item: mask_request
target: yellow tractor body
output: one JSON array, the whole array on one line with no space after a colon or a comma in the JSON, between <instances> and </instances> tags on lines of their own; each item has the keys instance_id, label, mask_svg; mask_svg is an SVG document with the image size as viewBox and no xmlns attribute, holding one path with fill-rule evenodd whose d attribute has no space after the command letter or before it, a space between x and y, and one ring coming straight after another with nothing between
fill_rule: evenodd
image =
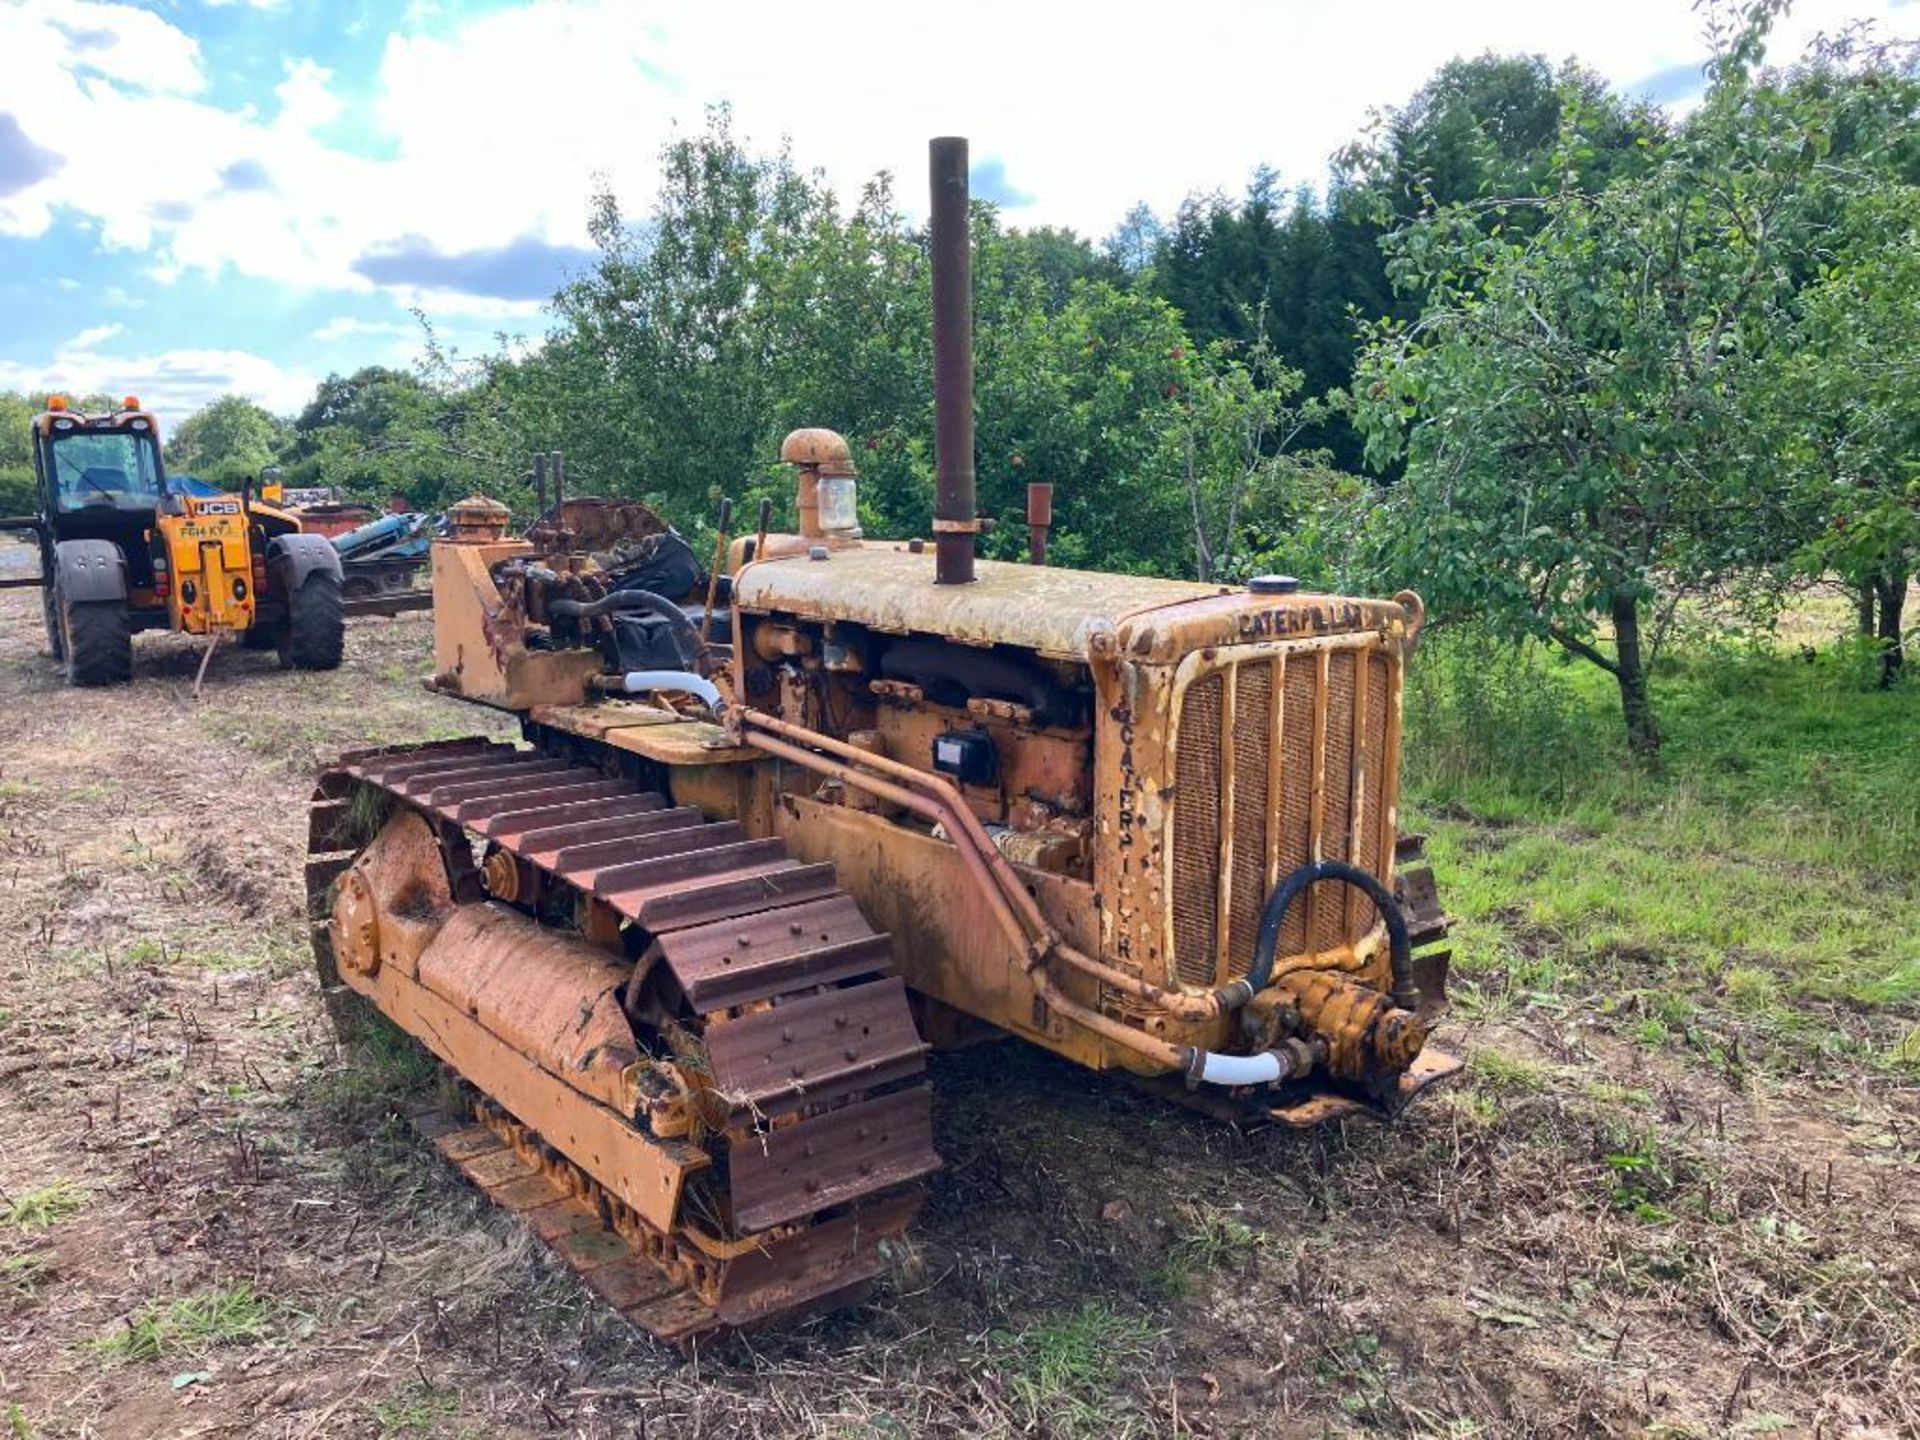
<instances>
[{"instance_id":1,"label":"yellow tractor body","mask_svg":"<svg viewBox=\"0 0 1920 1440\"><path fill-rule=\"evenodd\" d=\"M1444 914L1398 814L1403 682L1425 615L1419 598L1313 595L1280 575L1226 585L1053 569L973 557L970 360L938 370L940 501L933 546L860 534L850 450L831 430L795 431L781 451L798 469L795 531L734 540L702 578L685 542L642 503L556 494L521 538L496 501L455 505L433 555L436 692L520 717L524 745L467 739L348 755L322 774L313 805L307 873L317 968L338 1022L351 1030L372 1006L440 1058L468 1089L463 1117L422 1120L450 1160L551 1244L634 1323L676 1343L845 1301L863 1291L914 1214L934 1153L929 1047L1026 1042L1234 1121L1307 1125L1347 1116L1390 1117L1461 1062L1426 1044L1445 1004ZM959 206L935 207L936 354L952 355L940 315L964 314L964 163Z\"/></svg>"}]
</instances>

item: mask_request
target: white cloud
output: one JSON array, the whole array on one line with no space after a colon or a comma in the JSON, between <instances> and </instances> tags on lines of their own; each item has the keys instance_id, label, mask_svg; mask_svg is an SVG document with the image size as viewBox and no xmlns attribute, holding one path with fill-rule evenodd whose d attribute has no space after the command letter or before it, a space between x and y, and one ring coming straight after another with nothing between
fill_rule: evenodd
<instances>
[{"instance_id":1,"label":"white cloud","mask_svg":"<svg viewBox=\"0 0 1920 1440\"><path fill-rule=\"evenodd\" d=\"M59 150L70 162L0 203L0 234L42 234L57 208L95 226L103 246L144 254L150 280L232 269L299 289L385 290L403 303L519 327L539 312L535 302L470 293L476 266L448 264L444 281L378 285L355 264L403 241L452 261L523 246L583 246L586 196L604 175L636 212L652 199L660 145L679 127L698 128L707 103L732 99L741 129L765 147L789 135L801 163L820 166L846 197L878 169L895 172L900 203L919 212L928 135L970 134L976 159L1001 161L1009 184L1033 198L1015 218L1101 234L1140 198L1167 213L1191 190L1239 190L1256 164L1273 163L1287 184L1322 182L1329 153L1363 126L1371 108L1401 102L1446 58L1487 49L1579 56L1621 85L1701 57L1700 16L1683 0L1620 0L1603 7L1495 0L1440 7L1362 0L1336 5L1227 0L1190 7L1176 27L1088 23L1083 8L981 0L935 41L919 11L881 0L742 8L648 0L536 0L460 19L424 2L386 39L371 112L346 117L393 143L389 159L344 152L320 137L345 112L335 77L311 59L289 59L271 100L228 109L206 102L204 64L192 36L150 11L92 0L0 0L0 52L9 58L1 102L36 144ZM1894 34L1920 30L1920 9L1892 10L1889 0L1804 0L1784 27L1775 52L1791 56L1812 32L1870 13ZM101 183L100 155L113 157L112 184Z\"/></svg>"},{"instance_id":2,"label":"white cloud","mask_svg":"<svg viewBox=\"0 0 1920 1440\"><path fill-rule=\"evenodd\" d=\"M310 400L318 377L304 369L283 367L260 355L239 349L183 348L149 354L109 353L101 347L121 334L120 325L92 327L57 345L51 357L32 361L0 360L0 390L53 390L76 394L136 395L166 423L178 421L222 394L240 394L278 413L292 413Z\"/></svg>"},{"instance_id":3,"label":"white cloud","mask_svg":"<svg viewBox=\"0 0 1920 1440\"><path fill-rule=\"evenodd\" d=\"M310 338L325 343L367 336L407 337L417 333L417 326L391 321L372 321L346 317L337 317L311 332Z\"/></svg>"},{"instance_id":4,"label":"white cloud","mask_svg":"<svg viewBox=\"0 0 1920 1440\"><path fill-rule=\"evenodd\" d=\"M75 352L91 352L106 341L122 333L125 326L111 323L85 329L71 339L63 348Z\"/></svg>"},{"instance_id":5,"label":"white cloud","mask_svg":"<svg viewBox=\"0 0 1920 1440\"><path fill-rule=\"evenodd\" d=\"M329 88L333 72L309 59L303 59L286 62L286 77L275 91L280 107L277 124L286 130L309 132L332 121L341 113L342 104Z\"/></svg>"},{"instance_id":6,"label":"white cloud","mask_svg":"<svg viewBox=\"0 0 1920 1440\"><path fill-rule=\"evenodd\" d=\"M197 41L155 13L137 6L88 0L42 5L29 2L15 9L30 24L37 15L43 25L59 36L68 66L132 88L162 94L198 94L206 85ZM17 73L9 75L10 87L27 78Z\"/></svg>"}]
</instances>

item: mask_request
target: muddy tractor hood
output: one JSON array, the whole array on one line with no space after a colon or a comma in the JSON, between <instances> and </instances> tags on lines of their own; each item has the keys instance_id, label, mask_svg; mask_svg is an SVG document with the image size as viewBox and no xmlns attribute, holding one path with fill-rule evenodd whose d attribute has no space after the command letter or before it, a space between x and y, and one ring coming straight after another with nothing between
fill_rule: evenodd
<instances>
[{"instance_id":1,"label":"muddy tractor hood","mask_svg":"<svg viewBox=\"0 0 1920 1440\"><path fill-rule=\"evenodd\" d=\"M803 620L857 623L885 633L938 635L967 645L1013 645L1056 659L1085 661L1097 635L1113 635L1119 654L1138 662L1171 663L1200 648L1359 630L1404 633L1418 626L1418 610L1398 601L1373 601L1299 593L1263 595L1224 585L990 561L977 562L977 579L969 585L936 586L933 551L915 553L895 541L828 550L825 560L790 554L747 565L736 578L733 604L749 614L782 614Z\"/></svg>"}]
</instances>

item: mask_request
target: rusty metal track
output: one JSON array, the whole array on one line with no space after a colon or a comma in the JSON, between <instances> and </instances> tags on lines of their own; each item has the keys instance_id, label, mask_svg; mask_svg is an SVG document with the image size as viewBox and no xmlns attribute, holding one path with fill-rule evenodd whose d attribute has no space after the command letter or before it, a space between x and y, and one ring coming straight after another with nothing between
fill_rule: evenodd
<instances>
[{"instance_id":1,"label":"rusty metal track","mask_svg":"<svg viewBox=\"0 0 1920 1440\"><path fill-rule=\"evenodd\" d=\"M795 861L779 841L746 839L740 828L575 762L477 739L351 754L322 776L310 816L309 902L322 985L340 985L329 925L334 883L369 837L353 830L402 808L419 812L442 834L457 899L475 847L533 874L541 896L593 897L639 932L642 952L633 977L680 1014L673 1037L634 1028L640 1047L665 1056L693 1036L708 1083L704 1121L683 1141L653 1138L645 1114L630 1115L634 1145L697 1147L701 1193L670 1231L651 1226L590 1173L485 1096L475 1098L472 1123L415 1117L446 1158L498 1203L517 1213L627 1319L665 1341L683 1346L722 1331L846 1303L864 1291L921 1202L920 1180L936 1167L924 1054L888 944L834 881L832 867Z\"/></svg>"}]
</instances>

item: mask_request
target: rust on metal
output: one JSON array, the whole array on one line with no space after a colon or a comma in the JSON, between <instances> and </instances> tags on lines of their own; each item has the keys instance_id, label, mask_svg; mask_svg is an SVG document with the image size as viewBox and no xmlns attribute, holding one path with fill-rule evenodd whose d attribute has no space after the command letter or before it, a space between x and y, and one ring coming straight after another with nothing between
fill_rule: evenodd
<instances>
[{"instance_id":1,"label":"rust on metal","mask_svg":"<svg viewBox=\"0 0 1920 1440\"><path fill-rule=\"evenodd\" d=\"M768 1114L787 1113L801 1105L841 1097L853 1090L904 1078L921 1071L927 1047L921 1042L906 1009L904 985L898 976L791 1000L776 1009L758 1010L710 1027L706 1035L716 1090L738 1108L750 1107Z\"/></svg>"},{"instance_id":2,"label":"rust on metal","mask_svg":"<svg viewBox=\"0 0 1920 1440\"><path fill-rule=\"evenodd\" d=\"M1010 1034L1238 1121L1298 1123L1391 1112L1458 1066L1426 1043L1445 1009L1447 919L1417 845L1398 835L1405 670L1425 623L1422 601L1309 594L1279 575L1233 586L1049 568L1051 487L1028 487L1029 565L977 560L974 473L965 141L941 140L932 148L936 427L934 544L822 532L823 483L854 472L846 440L823 428L788 435L799 533L743 535L714 546L731 582L727 629L679 658L719 691L698 705L669 690L632 695L610 602L632 560L670 533L645 506L565 494L555 454L553 500L526 541L509 538L497 511L474 505L434 556L435 670L429 688L519 717L526 745L465 742L356 754L322 777L309 824L309 910L330 1007L364 995L481 1089L476 1136L445 1138L454 1163L542 1234L612 1304L659 1335L684 1337L843 1300L877 1273L881 1242L909 1221L933 1158L924 1050L908 998L951 1040ZM1216 1057L1284 1056L1285 1076L1255 1087L1209 1086ZM1339 862L1280 917L1272 951L1258 939L1277 895L1312 862ZM722 591L712 578L666 599L689 607ZM1389 945L1396 908L1414 948Z\"/></svg>"},{"instance_id":3,"label":"rust on metal","mask_svg":"<svg viewBox=\"0 0 1920 1440\"><path fill-rule=\"evenodd\" d=\"M1046 565L1048 534L1052 526L1053 486L1047 482L1034 482L1027 485L1027 519L1030 563L1035 566Z\"/></svg>"},{"instance_id":4,"label":"rust on metal","mask_svg":"<svg viewBox=\"0 0 1920 1440\"><path fill-rule=\"evenodd\" d=\"M1313 1128L1351 1117L1361 1118L1379 1115L1379 1110L1364 1099L1339 1092L1322 1091L1297 1097L1290 1103L1271 1106L1265 1112L1267 1118L1293 1128ZM1464 1067L1465 1061L1460 1057L1429 1047L1423 1051L1396 1080L1391 1100L1390 1112L1397 1112L1431 1086L1457 1075Z\"/></svg>"},{"instance_id":5,"label":"rust on metal","mask_svg":"<svg viewBox=\"0 0 1920 1440\"><path fill-rule=\"evenodd\" d=\"M498 812L476 821L473 828L480 834L510 846L523 844L529 835L568 825L656 813L666 808L664 800L655 794L618 793L618 782L604 782L616 792L598 799L583 799L552 805L538 804L530 808Z\"/></svg>"},{"instance_id":6,"label":"rust on metal","mask_svg":"<svg viewBox=\"0 0 1920 1440\"><path fill-rule=\"evenodd\" d=\"M1084 660L1093 627L1145 608L1215 595L1217 587L1191 582L1050 568L977 560L978 585L935 588L933 557L891 542L868 541L857 548L835 551L826 563L810 562L803 557L772 558L747 568L739 578L734 604L750 613L790 615L809 622L856 622L887 633L936 635L975 645L1006 644L1066 660Z\"/></svg>"},{"instance_id":7,"label":"rust on metal","mask_svg":"<svg viewBox=\"0 0 1920 1440\"><path fill-rule=\"evenodd\" d=\"M316 844L362 848L315 853L313 868L332 870L313 897L315 955L325 984L359 991L484 1094L474 1126L441 1135L442 1151L496 1201L517 1212L623 1316L677 1344L859 1293L884 1264L883 1240L900 1232L920 1203L911 1186L937 1164L923 1084L924 1056L884 937L832 883L832 869L788 858L777 840L743 841L738 821L717 821L574 763L506 748L463 744L361 754L321 779L309 832ZM617 872L655 882L629 909L659 937L637 968L614 930L551 930L499 895L541 875L546 894L572 889L586 916L597 913L592 881ZM777 1016L788 1072L776 1086L748 1054L768 1016ZM466 828L458 820L477 786L505 786L519 799ZM731 973L713 957L756 936L764 963ZM457 877L479 843L488 890L466 902ZM653 1029L658 1006L682 1007L671 1044ZM353 812L386 815L369 843L345 822ZM688 1138L690 1105L717 1117L700 1144ZM606 785L626 793L548 802ZM701 1051L688 1069L680 1050L691 1038Z\"/></svg>"},{"instance_id":8,"label":"rust on metal","mask_svg":"<svg viewBox=\"0 0 1920 1440\"><path fill-rule=\"evenodd\" d=\"M930 214L935 406L935 582L942 586L970 585L975 581L975 502L971 260L971 228L967 140L945 136L931 142L929 159L931 200Z\"/></svg>"},{"instance_id":9,"label":"rust on metal","mask_svg":"<svg viewBox=\"0 0 1920 1440\"><path fill-rule=\"evenodd\" d=\"M818 901L771 910L730 923L676 930L657 939L656 951L692 1004L704 1013L748 1004L789 990L803 976L823 985L886 969L891 961L888 938L876 932L850 897L842 894Z\"/></svg>"},{"instance_id":10,"label":"rust on metal","mask_svg":"<svg viewBox=\"0 0 1920 1440\"><path fill-rule=\"evenodd\" d=\"M759 1134L743 1134L732 1142L729 1161L736 1218L747 1228L762 1230L930 1173L940 1165L931 1145L931 1090L920 1086L862 1101Z\"/></svg>"},{"instance_id":11,"label":"rust on metal","mask_svg":"<svg viewBox=\"0 0 1920 1440\"><path fill-rule=\"evenodd\" d=\"M1175 664L1208 646L1278 642L1321 635L1373 631L1399 644L1407 631L1407 613L1399 602L1343 599L1309 594L1257 595L1214 584L982 560L975 562L979 585L958 588L934 587L931 558L892 541L869 541L833 552L825 563L808 561L804 554L774 557L748 567L738 577L734 603L751 614L780 615L817 623L858 623L886 633L938 635L970 645L1009 645L1062 660L1085 662L1097 632L1114 631L1123 653L1139 663Z\"/></svg>"}]
</instances>

